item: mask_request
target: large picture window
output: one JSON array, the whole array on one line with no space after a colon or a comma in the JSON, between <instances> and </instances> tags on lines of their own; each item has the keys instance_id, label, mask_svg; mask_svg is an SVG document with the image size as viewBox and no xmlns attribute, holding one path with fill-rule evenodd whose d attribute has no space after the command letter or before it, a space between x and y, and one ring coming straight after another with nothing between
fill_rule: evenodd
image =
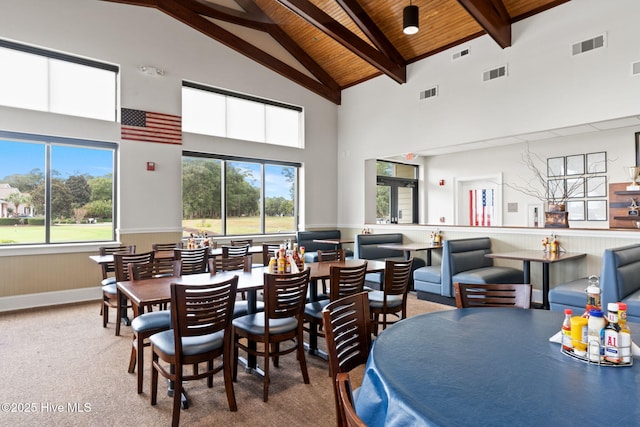
<instances>
[{"instance_id":1,"label":"large picture window","mask_svg":"<svg viewBox=\"0 0 640 427\"><path fill-rule=\"evenodd\" d=\"M204 233L210 236L271 234L290 233L297 231L297 189L299 164L221 156L191 152L184 152L182 177L183 189L183 228L185 236Z\"/></svg>"},{"instance_id":2,"label":"large picture window","mask_svg":"<svg viewBox=\"0 0 640 427\"><path fill-rule=\"evenodd\" d=\"M114 180L116 144L112 143L0 132L0 245L84 242L89 241L115 241L114 214L115 187Z\"/></svg>"}]
</instances>

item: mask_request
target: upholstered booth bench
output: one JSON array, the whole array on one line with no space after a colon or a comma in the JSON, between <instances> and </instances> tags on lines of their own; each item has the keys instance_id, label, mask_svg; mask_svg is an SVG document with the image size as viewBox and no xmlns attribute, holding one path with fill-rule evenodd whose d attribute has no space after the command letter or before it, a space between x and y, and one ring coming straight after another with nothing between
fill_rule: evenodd
<instances>
[{"instance_id":1,"label":"upholstered booth bench","mask_svg":"<svg viewBox=\"0 0 640 427\"><path fill-rule=\"evenodd\" d=\"M383 261L387 259L396 260L404 260L404 252L400 250L380 248L378 245L394 243L403 243L403 235L400 233L389 233L387 234L359 234L355 236L354 249L354 258L360 259L377 260ZM383 280L383 275L379 273L369 273L366 277L367 285L375 289L379 289ZM426 265L425 261L420 258L414 257L412 271ZM410 278L409 289L413 288L413 280Z\"/></svg>"},{"instance_id":2,"label":"upholstered booth bench","mask_svg":"<svg viewBox=\"0 0 640 427\"><path fill-rule=\"evenodd\" d=\"M603 254L603 263L600 277L601 299L602 306L605 311L608 302L626 302L628 307L627 317L630 322L640 322L640 243L617 248L606 249ZM587 277L556 286L549 291L550 310L559 311L570 308L578 315L584 311L586 303Z\"/></svg>"},{"instance_id":3,"label":"upholstered booth bench","mask_svg":"<svg viewBox=\"0 0 640 427\"><path fill-rule=\"evenodd\" d=\"M478 284L493 283L522 283L524 278L523 271L516 268L495 266L492 259L484 256L491 252L491 240L487 237L475 238L448 240L443 242L442 262L440 266L425 266L414 271L414 285L418 298L429 299L424 293L429 293L447 297L454 297L453 282Z\"/></svg>"},{"instance_id":4,"label":"upholstered booth bench","mask_svg":"<svg viewBox=\"0 0 640 427\"><path fill-rule=\"evenodd\" d=\"M318 262L317 250L330 250L335 249L335 245L327 243L322 243L314 242L314 240L341 239L341 234L340 230L319 230L317 231L298 231L296 234L296 241L299 246L305 246L305 262ZM347 258L353 257L353 250L345 248L345 254Z\"/></svg>"}]
</instances>

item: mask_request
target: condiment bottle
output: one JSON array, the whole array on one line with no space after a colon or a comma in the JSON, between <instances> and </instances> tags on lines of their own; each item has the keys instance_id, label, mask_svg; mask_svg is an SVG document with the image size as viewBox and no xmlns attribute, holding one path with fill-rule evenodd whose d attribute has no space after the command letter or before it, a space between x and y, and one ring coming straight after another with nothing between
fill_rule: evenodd
<instances>
[{"instance_id":1,"label":"condiment bottle","mask_svg":"<svg viewBox=\"0 0 640 427\"><path fill-rule=\"evenodd\" d=\"M599 278L594 275L588 277L587 298L585 311L582 317L589 317L591 309L597 309L601 310L601 300L600 295L601 291L599 285Z\"/></svg>"},{"instance_id":2,"label":"condiment bottle","mask_svg":"<svg viewBox=\"0 0 640 427\"><path fill-rule=\"evenodd\" d=\"M277 260L275 256L271 256L269 261L268 268L269 273L275 273L277 269Z\"/></svg>"},{"instance_id":3,"label":"condiment bottle","mask_svg":"<svg viewBox=\"0 0 640 427\"><path fill-rule=\"evenodd\" d=\"M630 363L632 355L631 346L631 337L630 330L627 324L627 303L618 302L618 322L620 330L619 331L619 346L621 354L622 363Z\"/></svg>"},{"instance_id":4,"label":"condiment bottle","mask_svg":"<svg viewBox=\"0 0 640 427\"><path fill-rule=\"evenodd\" d=\"M285 273L286 262L285 260L284 253L284 249L281 248L278 252L277 267L277 272L281 274Z\"/></svg>"},{"instance_id":5,"label":"condiment bottle","mask_svg":"<svg viewBox=\"0 0 640 427\"><path fill-rule=\"evenodd\" d=\"M589 314L588 327L588 340L587 349L589 360L593 362L600 362L602 355L602 341L605 324L603 313L600 309L592 309Z\"/></svg>"},{"instance_id":6,"label":"condiment bottle","mask_svg":"<svg viewBox=\"0 0 640 427\"><path fill-rule=\"evenodd\" d=\"M572 351L573 347L571 339L571 320L572 310L567 307L564 311L565 317L561 328L562 334L562 346L565 351Z\"/></svg>"},{"instance_id":7,"label":"condiment bottle","mask_svg":"<svg viewBox=\"0 0 640 427\"><path fill-rule=\"evenodd\" d=\"M622 362L619 344L619 334L620 328L618 322L618 303L608 303L607 308L608 312L607 317L608 322L604 329L603 338L603 355L605 360L616 364Z\"/></svg>"}]
</instances>

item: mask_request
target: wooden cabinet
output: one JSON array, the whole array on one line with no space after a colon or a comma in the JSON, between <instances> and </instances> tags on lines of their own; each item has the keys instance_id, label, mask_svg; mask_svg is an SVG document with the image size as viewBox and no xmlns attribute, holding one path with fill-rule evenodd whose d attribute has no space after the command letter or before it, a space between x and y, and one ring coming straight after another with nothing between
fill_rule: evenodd
<instances>
[{"instance_id":1,"label":"wooden cabinet","mask_svg":"<svg viewBox=\"0 0 640 427\"><path fill-rule=\"evenodd\" d=\"M629 183L611 183L609 186L609 219L610 228L625 229L636 229L635 221L640 221L640 215L629 215L630 207L632 203L632 199L638 204L640 204L640 191L627 191L626 188Z\"/></svg>"}]
</instances>

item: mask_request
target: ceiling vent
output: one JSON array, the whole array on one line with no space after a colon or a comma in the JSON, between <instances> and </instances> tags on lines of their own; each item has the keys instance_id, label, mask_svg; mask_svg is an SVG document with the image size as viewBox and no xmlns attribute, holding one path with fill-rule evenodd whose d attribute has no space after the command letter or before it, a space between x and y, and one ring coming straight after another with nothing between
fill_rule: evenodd
<instances>
[{"instance_id":1,"label":"ceiling vent","mask_svg":"<svg viewBox=\"0 0 640 427\"><path fill-rule=\"evenodd\" d=\"M423 100L429 98L436 97L438 94L438 87L436 86L429 89L420 92L420 100Z\"/></svg>"},{"instance_id":2,"label":"ceiling vent","mask_svg":"<svg viewBox=\"0 0 640 427\"><path fill-rule=\"evenodd\" d=\"M572 45L572 56L578 55L595 49L601 48L605 46L606 39L605 38L605 33L596 37L576 43Z\"/></svg>"},{"instance_id":3,"label":"ceiling vent","mask_svg":"<svg viewBox=\"0 0 640 427\"><path fill-rule=\"evenodd\" d=\"M466 56L468 56L470 52L468 47L462 50L454 53L453 53L452 57L452 61L454 61Z\"/></svg>"},{"instance_id":4,"label":"ceiling vent","mask_svg":"<svg viewBox=\"0 0 640 427\"><path fill-rule=\"evenodd\" d=\"M505 65L494 69L483 72L483 82L484 82L508 76L507 75L507 66Z\"/></svg>"},{"instance_id":5,"label":"ceiling vent","mask_svg":"<svg viewBox=\"0 0 640 427\"><path fill-rule=\"evenodd\" d=\"M632 64L632 75L636 75L640 74L640 61L633 63Z\"/></svg>"}]
</instances>

